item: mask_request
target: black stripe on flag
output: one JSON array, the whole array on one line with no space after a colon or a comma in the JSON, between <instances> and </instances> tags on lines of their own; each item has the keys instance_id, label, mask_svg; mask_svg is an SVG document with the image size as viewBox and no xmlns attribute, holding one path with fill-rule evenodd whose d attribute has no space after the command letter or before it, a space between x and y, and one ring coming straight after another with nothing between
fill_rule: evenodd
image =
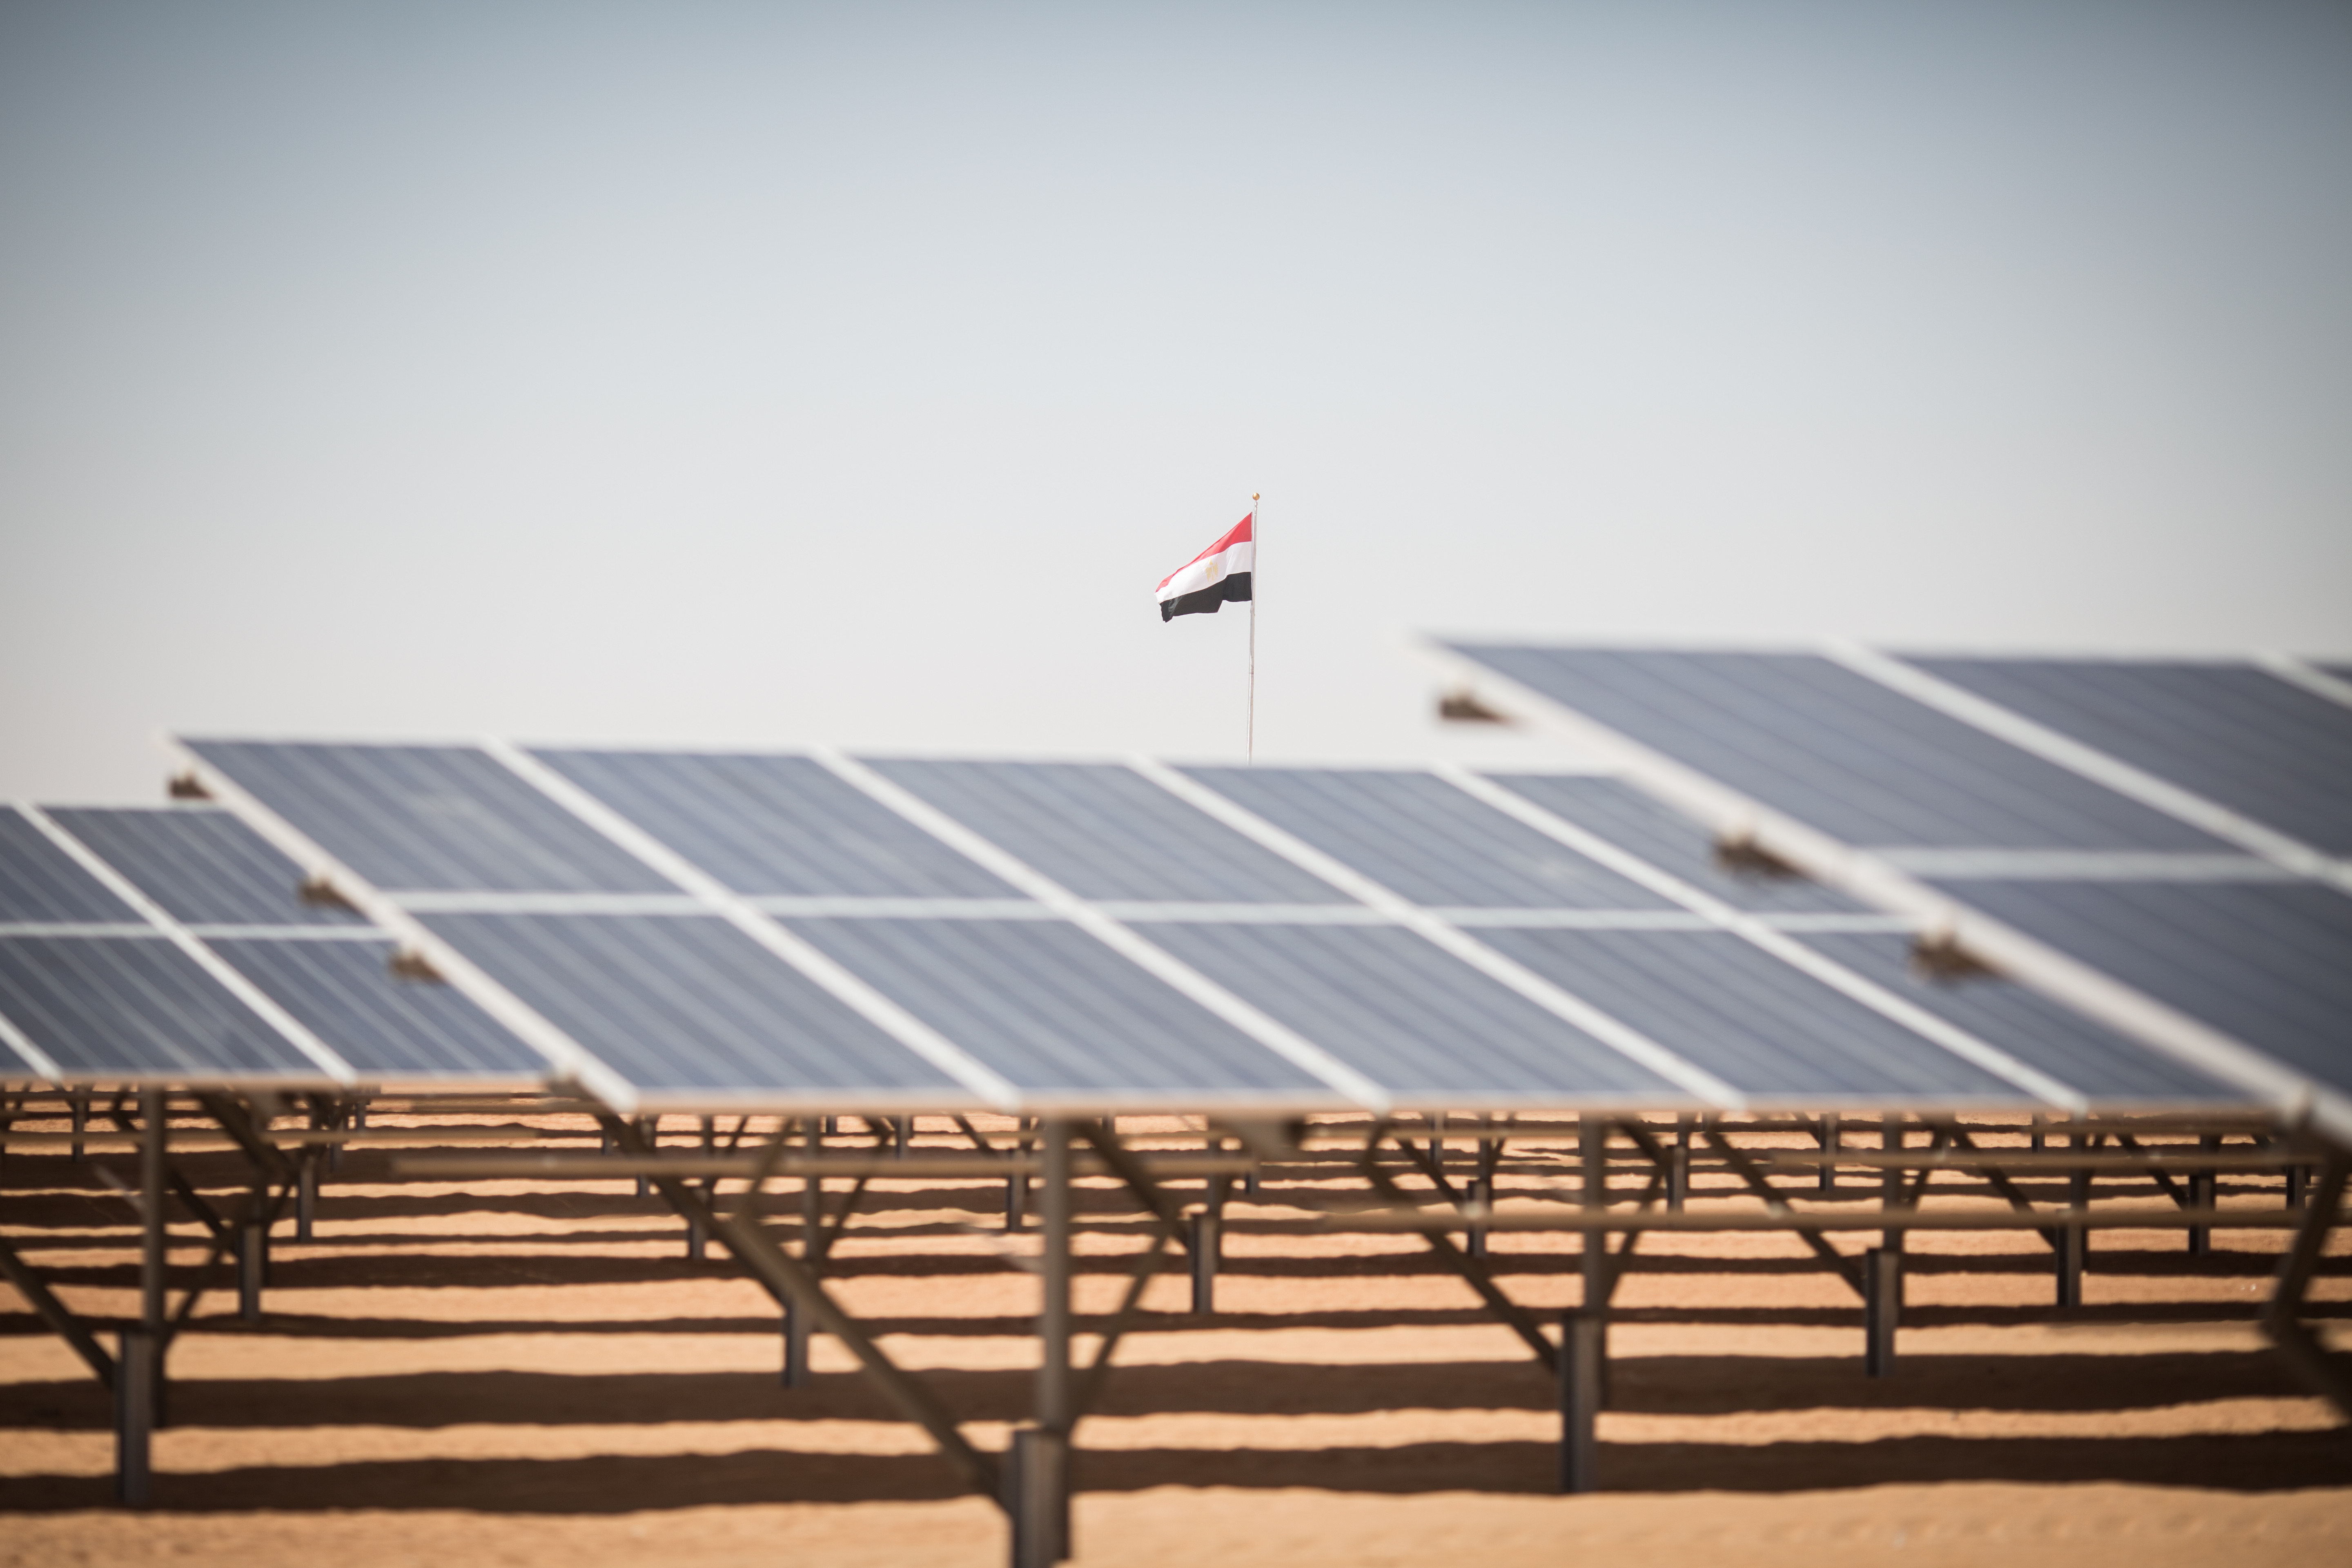
<instances>
[{"instance_id":1,"label":"black stripe on flag","mask_svg":"<svg viewBox=\"0 0 2352 1568\"><path fill-rule=\"evenodd\" d=\"M1235 574L1212 585L1160 602L1163 623L1176 616L1194 614L1215 614L1225 602L1249 602L1252 597L1251 573L1244 572Z\"/></svg>"}]
</instances>

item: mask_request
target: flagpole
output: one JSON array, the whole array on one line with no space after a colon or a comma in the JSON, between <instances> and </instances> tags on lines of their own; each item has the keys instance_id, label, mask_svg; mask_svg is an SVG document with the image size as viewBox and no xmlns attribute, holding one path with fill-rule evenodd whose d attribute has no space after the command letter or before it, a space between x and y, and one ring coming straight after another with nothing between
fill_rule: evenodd
<instances>
[{"instance_id":1,"label":"flagpole","mask_svg":"<svg viewBox=\"0 0 2352 1568\"><path fill-rule=\"evenodd\" d=\"M1262 581L1259 563L1262 525L1259 492L1253 492L1253 510L1251 519L1253 585L1250 619L1247 726L1245 742L1245 764L1254 766L1255 631L1257 605Z\"/></svg>"}]
</instances>

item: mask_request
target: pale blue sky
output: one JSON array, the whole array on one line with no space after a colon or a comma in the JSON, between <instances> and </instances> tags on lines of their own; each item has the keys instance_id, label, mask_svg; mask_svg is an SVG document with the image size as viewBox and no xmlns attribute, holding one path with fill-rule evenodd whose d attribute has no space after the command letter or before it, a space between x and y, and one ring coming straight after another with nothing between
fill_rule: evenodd
<instances>
[{"instance_id":1,"label":"pale blue sky","mask_svg":"<svg viewBox=\"0 0 2352 1568\"><path fill-rule=\"evenodd\" d=\"M2341 6L1946 5L1397 7L128 6L6 5L0 21L0 796L153 799L157 731L776 744L1223 755L1240 749L1244 616L1158 621L1150 588L1265 493L1260 745L1275 757L1539 756L1537 742L1440 731L1429 678L1399 651L1408 630L1778 643L1832 635L1944 647L2352 650L2352 11Z\"/></svg>"}]
</instances>

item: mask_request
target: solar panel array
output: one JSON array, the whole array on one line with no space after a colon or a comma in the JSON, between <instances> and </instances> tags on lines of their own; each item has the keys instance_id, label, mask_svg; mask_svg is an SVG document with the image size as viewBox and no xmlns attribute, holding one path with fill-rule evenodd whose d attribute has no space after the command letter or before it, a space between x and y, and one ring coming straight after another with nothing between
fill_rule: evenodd
<instances>
[{"instance_id":1,"label":"solar panel array","mask_svg":"<svg viewBox=\"0 0 2352 1568\"><path fill-rule=\"evenodd\" d=\"M1228 768L676 752L200 742L184 747L204 784L305 871L321 876L570 1078L625 1110L995 1109L1095 1114L1156 1110L1438 1109L2244 1105L2248 1091L2000 980L1946 985L1908 963L1909 925L1814 883L1740 875L1717 861L1706 833L1617 778L1480 775L1441 769Z\"/></svg>"},{"instance_id":2,"label":"solar panel array","mask_svg":"<svg viewBox=\"0 0 2352 1568\"><path fill-rule=\"evenodd\" d=\"M397 980L390 971L393 940L349 910L299 900L299 869L234 816L212 807L46 810L0 807L0 1040L16 1065L0 1075L65 1083L153 1081L331 1087L387 1082L533 1083L545 1075L544 1060L457 992Z\"/></svg>"},{"instance_id":3,"label":"solar panel array","mask_svg":"<svg viewBox=\"0 0 2352 1568\"><path fill-rule=\"evenodd\" d=\"M1445 649L1490 680L1501 677L1523 711L1552 715L1602 741L1657 787L1689 792L1692 777L1724 789L1713 815L1790 822L1842 846L1856 879L1906 878L1992 939L2083 965L2147 1000L2149 1033L2210 1046L2305 1087L2325 1122L2352 1134L2352 687L2332 671L2285 662L1891 657L1851 650L1800 654L1454 644ZM2134 996L2103 992L2121 1017Z\"/></svg>"}]
</instances>

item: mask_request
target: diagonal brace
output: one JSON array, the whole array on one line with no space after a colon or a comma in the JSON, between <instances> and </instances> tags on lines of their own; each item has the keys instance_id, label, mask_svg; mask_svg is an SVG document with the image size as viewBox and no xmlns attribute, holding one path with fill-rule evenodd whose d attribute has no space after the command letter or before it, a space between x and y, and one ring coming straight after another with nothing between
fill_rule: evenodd
<instances>
[{"instance_id":1,"label":"diagonal brace","mask_svg":"<svg viewBox=\"0 0 2352 1568\"><path fill-rule=\"evenodd\" d=\"M0 1239L0 1274L24 1294L42 1321L69 1344L90 1367L102 1386L112 1390L115 1380L115 1362L81 1321L49 1289L42 1279L5 1239Z\"/></svg>"},{"instance_id":2,"label":"diagonal brace","mask_svg":"<svg viewBox=\"0 0 2352 1568\"><path fill-rule=\"evenodd\" d=\"M1704 1121L1701 1131L1746 1185L1763 1197L1775 1212L1787 1212L1790 1206L1786 1197L1766 1178L1755 1163L1720 1131L1717 1118L1711 1115ZM1818 1258L1865 1301L1869 1298L1858 1267L1820 1235L1810 1231L1796 1232Z\"/></svg>"},{"instance_id":3,"label":"diagonal brace","mask_svg":"<svg viewBox=\"0 0 2352 1568\"><path fill-rule=\"evenodd\" d=\"M722 1220L701 1193L681 1178L657 1174L649 1179L676 1211L718 1237L777 1302L808 1311L814 1325L847 1346L902 1414L924 1428L945 1457L959 1468L973 1489L1002 1504L1001 1475L996 1459L973 1447L933 1391L898 1367L825 1291L813 1269L785 1251L760 1223L752 1202L766 1178L762 1173ZM599 1112L598 1120L622 1150L639 1156L651 1152L641 1132L625 1119ZM769 1148L770 1160L781 1158L783 1146L781 1138Z\"/></svg>"},{"instance_id":4,"label":"diagonal brace","mask_svg":"<svg viewBox=\"0 0 2352 1568\"><path fill-rule=\"evenodd\" d=\"M2332 1355L2299 1319L2305 1292L2322 1256L2352 1171L2352 1159L2339 1152L2330 1157L2325 1166L2291 1251L2282 1264L2273 1295L2263 1314L2263 1326L2299 1374L2332 1401L2347 1416L2352 1416L2352 1379L2346 1375L2340 1358Z\"/></svg>"},{"instance_id":5,"label":"diagonal brace","mask_svg":"<svg viewBox=\"0 0 2352 1568\"><path fill-rule=\"evenodd\" d=\"M1548 1373L1557 1375L1559 1352L1529 1312L1514 1302L1497 1287L1489 1269L1440 1232L1423 1232L1424 1243L1468 1282L1491 1310L1518 1334ZM1407 1208L1419 1206L1378 1163L1378 1144L1388 1133L1387 1122L1377 1123L1358 1163L1368 1183L1391 1205ZM1419 1162L1426 1157L1406 1143L1406 1151Z\"/></svg>"}]
</instances>

